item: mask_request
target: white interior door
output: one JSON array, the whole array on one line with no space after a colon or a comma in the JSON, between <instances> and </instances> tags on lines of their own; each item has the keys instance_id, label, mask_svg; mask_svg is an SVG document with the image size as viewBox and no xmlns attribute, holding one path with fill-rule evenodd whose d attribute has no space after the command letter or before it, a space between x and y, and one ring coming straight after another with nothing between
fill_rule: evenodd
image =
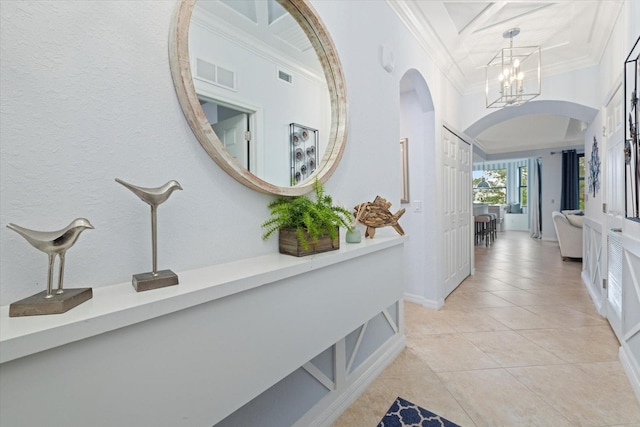
<instances>
[{"instance_id":1,"label":"white interior door","mask_svg":"<svg viewBox=\"0 0 640 427\"><path fill-rule=\"evenodd\" d=\"M471 188L471 146L446 128L443 128L443 209L443 249L444 299L470 274L470 260L471 242L469 226L470 222Z\"/></svg>"},{"instance_id":2,"label":"white interior door","mask_svg":"<svg viewBox=\"0 0 640 427\"><path fill-rule=\"evenodd\" d=\"M605 257L607 282L606 303L606 316L617 337L622 340L622 248L619 233L613 230L621 229L625 213L624 198L624 174L625 170L624 155L624 128L622 92L619 88L605 108L606 160L605 159L606 186L603 190L607 208L605 229L606 259Z\"/></svg>"},{"instance_id":3,"label":"white interior door","mask_svg":"<svg viewBox=\"0 0 640 427\"><path fill-rule=\"evenodd\" d=\"M240 165L249 170L250 170L249 159L249 149L246 135L248 131L248 114L242 113L228 119L217 122L212 127L224 146L232 157L237 160Z\"/></svg>"},{"instance_id":4,"label":"white interior door","mask_svg":"<svg viewBox=\"0 0 640 427\"><path fill-rule=\"evenodd\" d=\"M445 128L443 128L443 144L442 148L443 162L443 247L444 299L457 287L455 275L455 260L457 236L456 237L457 230L455 226L456 219L455 210L455 196L454 191L456 179L456 173L457 163L456 159L457 151L457 137Z\"/></svg>"},{"instance_id":5,"label":"white interior door","mask_svg":"<svg viewBox=\"0 0 640 427\"><path fill-rule=\"evenodd\" d=\"M458 137L457 150L458 148L457 169L458 177L456 193L458 197L456 209L458 236L458 251L456 269L457 280L459 284L470 275L471 271L470 257L472 248L470 224L472 196L471 197L472 185L471 173L472 165L471 145Z\"/></svg>"}]
</instances>

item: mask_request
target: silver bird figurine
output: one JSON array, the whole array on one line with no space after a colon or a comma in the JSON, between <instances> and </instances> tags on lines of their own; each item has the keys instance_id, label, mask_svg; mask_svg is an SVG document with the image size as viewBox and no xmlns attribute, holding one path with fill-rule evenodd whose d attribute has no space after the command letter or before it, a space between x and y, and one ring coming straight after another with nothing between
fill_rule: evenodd
<instances>
[{"instance_id":1,"label":"silver bird figurine","mask_svg":"<svg viewBox=\"0 0 640 427\"><path fill-rule=\"evenodd\" d=\"M31 230L11 223L7 225L8 228L15 231L27 240L32 246L48 255L49 261L46 298L52 298L54 295L52 291L53 271L53 267L56 255L60 258L59 266L58 287L55 294L60 294L64 293L63 286L65 255L67 250L74 245L82 231L89 229L94 229L89 220L82 218L78 218L66 227L57 231L48 232Z\"/></svg>"},{"instance_id":2,"label":"silver bird figurine","mask_svg":"<svg viewBox=\"0 0 640 427\"><path fill-rule=\"evenodd\" d=\"M171 180L162 186L155 188L146 188L137 186L116 178L115 180L130 190L146 203L152 206L157 206L166 201L174 190L181 190L183 189L177 181Z\"/></svg>"},{"instance_id":3,"label":"silver bird figurine","mask_svg":"<svg viewBox=\"0 0 640 427\"><path fill-rule=\"evenodd\" d=\"M153 277L158 275L157 262L157 208L161 203L165 202L174 190L181 190L183 189L177 181L172 180L161 186L156 188L146 188L137 186L126 182L118 178L114 180L130 190L135 194L143 201L151 206L152 238L152 255L153 259L152 272Z\"/></svg>"}]
</instances>

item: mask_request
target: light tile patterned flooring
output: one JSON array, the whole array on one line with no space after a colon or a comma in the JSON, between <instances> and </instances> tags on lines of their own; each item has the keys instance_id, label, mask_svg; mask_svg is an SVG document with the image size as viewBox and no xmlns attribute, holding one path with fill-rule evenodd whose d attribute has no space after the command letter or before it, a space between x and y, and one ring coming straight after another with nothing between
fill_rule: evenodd
<instances>
[{"instance_id":1,"label":"light tile patterned flooring","mask_svg":"<svg viewBox=\"0 0 640 427\"><path fill-rule=\"evenodd\" d=\"M581 262L562 262L557 243L532 239L524 232L502 232L493 246L475 246L476 274L468 278L447 298L444 308L439 311L430 310L413 303L405 302L405 330L408 345L399 356L334 423L332 427L375 427L398 395L463 426L640 426L640 406L618 360L618 343L606 320L598 315L580 278Z\"/></svg>"}]
</instances>

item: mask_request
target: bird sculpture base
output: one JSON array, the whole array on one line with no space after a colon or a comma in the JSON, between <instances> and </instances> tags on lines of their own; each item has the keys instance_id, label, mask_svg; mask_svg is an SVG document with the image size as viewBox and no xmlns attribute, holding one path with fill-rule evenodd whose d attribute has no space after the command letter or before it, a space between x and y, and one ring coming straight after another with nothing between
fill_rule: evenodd
<instances>
[{"instance_id":1,"label":"bird sculpture base","mask_svg":"<svg viewBox=\"0 0 640 427\"><path fill-rule=\"evenodd\" d=\"M92 288L76 288L74 289L64 289L64 293L60 294L55 294L50 298L45 298L47 291L43 291L19 301L15 302L10 305L9 314L10 317L15 317L41 315L58 314L64 313L73 308L92 298Z\"/></svg>"},{"instance_id":2,"label":"bird sculpture base","mask_svg":"<svg viewBox=\"0 0 640 427\"><path fill-rule=\"evenodd\" d=\"M154 276L152 272L137 274L133 276L132 283L134 289L138 292L146 291L160 288L179 284L178 277L175 273L170 270L161 270Z\"/></svg>"}]
</instances>

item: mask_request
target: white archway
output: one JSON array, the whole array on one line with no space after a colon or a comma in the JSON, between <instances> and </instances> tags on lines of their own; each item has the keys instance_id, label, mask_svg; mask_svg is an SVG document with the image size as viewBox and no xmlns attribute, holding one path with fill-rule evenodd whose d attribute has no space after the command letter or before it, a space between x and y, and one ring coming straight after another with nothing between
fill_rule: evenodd
<instances>
[{"instance_id":1,"label":"white archway","mask_svg":"<svg viewBox=\"0 0 640 427\"><path fill-rule=\"evenodd\" d=\"M499 109L484 116L466 129L463 133L475 139L480 133L494 125L516 117L534 114L552 114L573 118L581 121L590 124L598 113L597 109L580 104L567 101L542 100L540 101L531 101L517 107L510 107Z\"/></svg>"},{"instance_id":2,"label":"white archway","mask_svg":"<svg viewBox=\"0 0 640 427\"><path fill-rule=\"evenodd\" d=\"M439 308L438 297L438 245L433 244L437 239L437 211L429 206L437 200L436 187L432 184L437 182L435 111L430 90L422 74L413 68L404 73L400 81L399 91L400 103L400 138L408 138L409 166L409 190L410 202L402 205L408 211L403 217L403 227L411 237L405 247L410 256L405 258L406 283L405 290L405 299L432 308Z\"/></svg>"},{"instance_id":3,"label":"white archway","mask_svg":"<svg viewBox=\"0 0 640 427\"><path fill-rule=\"evenodd\" d=\"M592 124L598 115L599 111L592 107L570 101L556 100L534 100L517 107L508 107L493 111L476 121L465 130L466 135L476 139L482 132L499 123L518 117L537 114L556 115L575 119L583 122L588 125ZM537 150L515 151L511 153L484 154L488 160L506 160L511 158L538 157L542 162L542 212L541 218L543 233L542 239L555 239L555 233L551 216L551 212L560 208L561 156L552 154L560 150L544 149ZM480 148L476 145L473 150L478 154ZM567 148L576 148L575 143L570 147L568 143Z\"/></svg>"}]
</instances>

